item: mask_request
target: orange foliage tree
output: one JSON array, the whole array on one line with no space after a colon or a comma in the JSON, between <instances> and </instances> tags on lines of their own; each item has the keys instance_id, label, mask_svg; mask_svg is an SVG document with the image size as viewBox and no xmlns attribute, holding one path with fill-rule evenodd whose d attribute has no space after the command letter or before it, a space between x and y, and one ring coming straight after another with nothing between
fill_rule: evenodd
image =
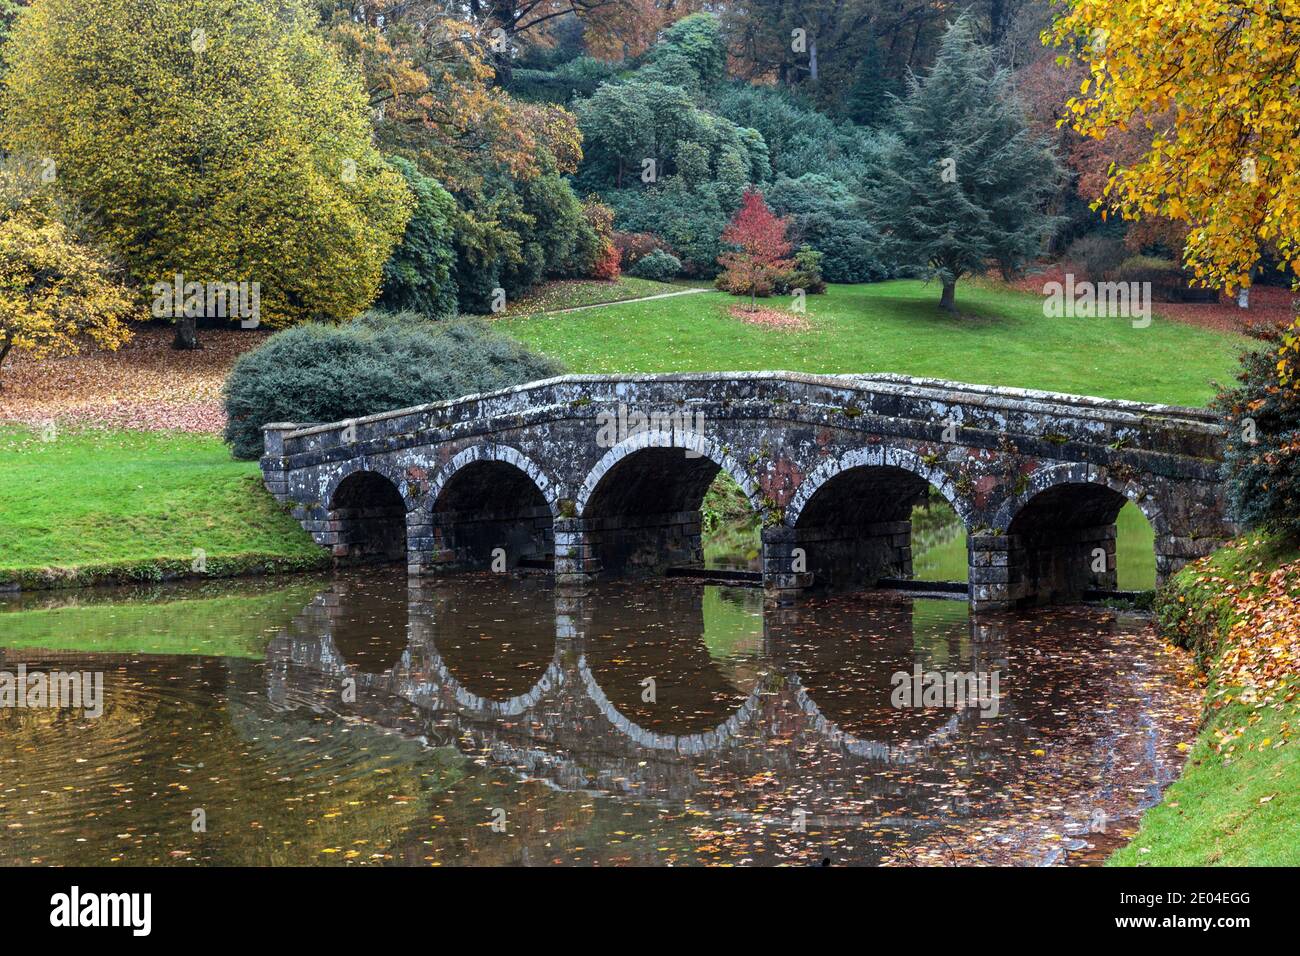
<instances>
[{"instance_id":1,"label":"orange foliage tree","mask_svg":"<svg viewBox=\"0 0 1300 956\"><path fill-rule=\"evenodd\" d=\"M336 11L329 36L361 66L372 105L378 115L375 129L387 149L407 155L451 190L477 190L482 184L483 171L491 164L504 169L512 178L528 180L540 173L548 159L554 158L556 172L574 173L581 158L581 136L574 117L559 105L521 103L493 84L491 27L446 16L437 2L383 0Z\"/></svg>"},{"instance_id":2,"label":"orange foliage tree","mask_svg":"<svg viewBox=\"0 0 1300 956\"><path fill-rule=\"evenodd\" d=\"M572 16L582 22L584 43L591 55L610 60L621 60L641 54L654 42L659 30L692 11L695 4L673 0L471 0L470 10L493 28L502 30L508 42L523 41L544 46L552 42L554 28ZM508 70L509 50L498 47L498 65Z\"/></svg>"},{"instance_id":3,"label":"orange foliage tree","mask_svg":"<svg viewBox=\"0 0 1300 956\"><path fill-rule=\"evenodd\" d=\"M795 262L790 256L792 245L788 238L789 219L775 216L758 190L750 188L745 191L741 205L722 234L722 241L735 248L719 256L718 261L724 270L717 280L717 287L736 295L748 294L750 299L749 311L755 311L755 296L769 296L781 276L791 270Z\"/></svg>"}]
</instances>

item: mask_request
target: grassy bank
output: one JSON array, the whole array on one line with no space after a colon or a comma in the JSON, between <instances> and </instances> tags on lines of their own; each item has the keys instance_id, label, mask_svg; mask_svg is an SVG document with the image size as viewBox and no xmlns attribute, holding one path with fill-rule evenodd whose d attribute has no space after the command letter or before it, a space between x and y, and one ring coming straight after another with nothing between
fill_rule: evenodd
<instances>
[{"instance_id":1,"label":"grassy bank","mask_svg":"<svg viewBox=\"0 0 1300 956\"><path fill-rule=\"evenodd\" d=\"M1047 319L1042 313L1042 298L998 287L960 286L957 298L963 317L949 317L937 308L938 288L918 281L899 281L875 284L832 286L826 295L807 297L809 331L791 332L747 324L728 314L737 299L718 292L646 302L618 304L568 315L507 318L501 324L510 334L564 361L572 372L752 370L775 369L823 373L894 372L984 384L1018 386L1109 397L1200 406L1213 396L1212 380L1230 381L1245 337L1206 330L1157 317L1148 328L1134 328L1128 319ZM768 303L782 309L788 302L774 298Z\"/></svg>"},{"instance_id":2,"label":"grassy bank","mask_svg":"<svg viewBox=\"0 0 1300 956\"><path fill-rule=\"evenodd\" d=\"M215 436L110 430L60 431L48 442L27 428L0 428L0 584L26 588L301 570L324 565L325 554L262 486L256 463L232 461L227 448ZM192 571L200 550L207 570Z\"/></svg>"},{"instance_id":3,"label":"grassy bank","mask_svg":"<svg viewBox=\"0 0 1300 956\"><path fill-rule=\"evenodd\" d=\"M1300 595L1300 547L1265 535L1252 535L1183 570L1158 596L1157 615L1162 634L1194 652L1208 676L1205 722L1180 778L1167 790L1162 803L1148 811L1134 840L1110 859L1111 865L1195 866L1216 865L1299 865L1300 855L1300 745L1293 738L1300 723L1300 677L1296 669L1297 638L1294 608L1287 603Z\"/></svg>"}]
</instances>

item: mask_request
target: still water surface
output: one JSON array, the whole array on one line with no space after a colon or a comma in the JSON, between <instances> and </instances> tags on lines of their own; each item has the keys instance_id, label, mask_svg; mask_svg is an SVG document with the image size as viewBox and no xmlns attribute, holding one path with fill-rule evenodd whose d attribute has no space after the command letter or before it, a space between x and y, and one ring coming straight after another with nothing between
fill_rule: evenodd
<instances>
[{"instance_id":1,"label":"still water surface","mask_svg":"<svg viewBox=\"0 0 1300 956\"><path fill-rule=\"evenodd\" d=\"M668 581L601 585L575 595L538 578L460 577L410 589L401 573L377 571L331 577L30 596L0 606L0 669L102 671L106 704L97 720L72 710L0 710L0 864L527 864L918 864L1096 862L1123 839L1181 765L1180 743L1192 739L1198 703L1184 659L1161 647L1144 619L1080 607L972 619L965 603L877 593L820 597L793 608L764 608L760 592ZM998 674L996 705L896 707L892 674L922 672Z\"/></svg>"}]
</instances>

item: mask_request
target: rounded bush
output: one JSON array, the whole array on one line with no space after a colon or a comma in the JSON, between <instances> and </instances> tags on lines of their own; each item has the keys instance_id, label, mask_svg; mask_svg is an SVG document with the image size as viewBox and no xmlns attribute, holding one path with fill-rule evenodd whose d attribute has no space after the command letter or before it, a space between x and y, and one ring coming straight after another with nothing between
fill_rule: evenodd
<instances>
[{"instance_id":1,"label":"rounded bush","mask_svg":"<svg viewBox=\"0 0 1300 956\"><path fill-rule=\"evenodd\" d=\"M637 263L651 252L657 249L673 255L673 251L664 240L654 234L645 232L635 233L615 231L612 236L614 244L620 253L620 263L624 271L630 271Z\"/></svg>"},{"instance_id":2,"label":"rounded bush","mask_svg":"<svg viewBox=\"0 0 1300 956\"><path fill-rule=\"evenodd\" d=\"M805 245L794 255L794 264L791 270L779 278L776 284L776 291L786 295L796 289L802 289L807 295L824 294L828 286L822 274L823 254Z\"/></svg>"},{"instance_id":3,"label":"rounded bush","mask_svg":"<svg viewBox=\"0 0 1300 956\"><path fill-rule=\"evenodd\" d=\"M741 276L731 270L720 273L714 280L714 287L718 290L737 296L754 296L760 298L770 297L776 289L777 281L777 275L759 275Z\"/></svg>"},{"instance_id":4,"label":"rounded bush","mask_svg":"<svg viewBox=\"0 0 1300 956\"><path fill-rule=\"evenodd\" d=\"M1081 268L1087 281L1097 282L1109 280L1115 272L1129 255L1121 238L1098 235L1090 235L1081 238L1072 243L1065 253L1065 259Z\"/></svg>"},{"instance_id":5,"label":"rounded bush","mask_svg":"<svg viewBox=\"0 0 1300 956\"><path fill-rule=\"evenodd\" d=\"M425 322L409 314L388 315L371 313L345 325L305 324L272 335L261 347L238 358L224 388L224 404L228 419L224 437L237 458L254 459L263 454L262 425L276 421L307 423L337 421L502 388L553 376L563 371L558 362L531 351L479 321Z\"/></svg>"},{"instance_id":6,"label":"rounded bush","mask_svg":"<svg viewBox=\"0 0 1300 956\"><path fill-rule=\"evenodd\" d=\"M655 249L642 258L629 270L629 274L646 279L663 282L669 281L681 273L682 265L681 261L674 256L659 249Z\"/></svg>"}]
</instances>

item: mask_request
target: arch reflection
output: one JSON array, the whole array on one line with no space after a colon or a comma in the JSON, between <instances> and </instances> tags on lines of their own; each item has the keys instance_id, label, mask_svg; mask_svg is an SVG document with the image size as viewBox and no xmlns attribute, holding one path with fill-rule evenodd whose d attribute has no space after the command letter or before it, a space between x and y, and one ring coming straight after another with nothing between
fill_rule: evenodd
<instances>
[{"instance_id":1,"label":"arch reflection","mask_svg":"<svg viewBox=\"0 0 1300 956\"><path fill-rule=\"evenodd\" d=\"M916 676L961 674L981 678L997 669L995 636L977 629L964 602L915 599L878 594L867 598L842 596L775 612L769 618L769 640L774 656L781 661L793 704L808 722L811 732L859 760L891 764L915 764L942 747L967 738L980 713L976 708L897 701L898 687Z\"/></svg>"},{"instance_id":2,"label":"arch reflection","mask_svg":"<svg viewBox=\"0 0 1300 956\"><path fill-rule=\"evenodd\" d=\"M640 745L651 749L701 753L719 746L753 718L766 673L761 660L761 604L755 591L709 592L710 602L701 589L657 584L622 602L596 601L578 667L587 695L609 722Z\"/></svg>"},{"instance_id":3,"label":"arch reflection","mask_svg":"<svg viewBox=\"0 0 1300 956\"><path fill-rule=\"evenodd\" d=\"M410 588L404 595L406 648L383 652L398 663L368 671L349 662L336 637L347 633L346 647L374 648L364 629L373 625L390 638L398 630L391 612L397 601L376 601L373 590L342 587L323 592L267 651L283 683L285 664L330 681L351 673L370 691L391 694L439 718L469 721L484 733L495 720L511 719L507 733L526 722L576 753L589 751L710 756L736 744L751 751L745 759L775 765L784 761L775 747L828 745L861 761L907 763L962 736L979 715L970 707L894 706L895 675L920 671L987 672L1003 660L999 632L969 620L965 603L847 596L779 610L764 610L757 591L698 588L660 581L628 592L621 585L577 594L541 581L482 576Z\"/></svg>"},{"instance_id":4,"label":"arch reflection","mask_svg":"<svg viewBox=\"0 0 1300 956\"><path fill-rule=\"evenodd\" d=\"M1087 611L971 616L963 603L839 594L781 609L764 609L757 591L728 592L680 583L593 585L580 591L505 575L463 577L410 589L394 582L406 605L408 643L394 664L376 662L373 674L347 659L336 644L338 621L373 622L391 631L366 588L333 587L271 641L266 661L230 671L232 681L266 679L270 706L249 713L246 733L296 741L311 722L285 712L324 703L323 710L399 735L474 767L475 805L483 792L568 792L589 807L587 792L746 820L773 834L798 809L826 832L888 832L1035 815L1033 800L1046 793L1059 805L1090 807L1114 767L1137 768L1142 786L1166 769L1161 757L1142 750L1144 735L1131 732L1150 718L1150 670L1120 668L1145 646L1137 632L1111 614ZM1002 673L997 715L984 716L977 707L894 707L892 675L916 670ZM355 701L340 701L341 677L356 680ZM656 678L654 700L643 698L646 677ZM349 738L342 733L328 746L346 752ZM1115 784L1111 795L1122 800L1134 787Z\"/></svg>"},{"instance_id":5,"label":"arch reflection","mask_svg":"<svg viewBox=\"0 0 1300 956\"><path fill-rule=\"evenodd\" d=\"M454 584L414 587L409 590L412 659L432 695L448 706L479 715L514 718L535 707L566 680L557 639L553 590L536 580L506 582L497 577L463 579Z\"/></svg>"}]
</instances>

